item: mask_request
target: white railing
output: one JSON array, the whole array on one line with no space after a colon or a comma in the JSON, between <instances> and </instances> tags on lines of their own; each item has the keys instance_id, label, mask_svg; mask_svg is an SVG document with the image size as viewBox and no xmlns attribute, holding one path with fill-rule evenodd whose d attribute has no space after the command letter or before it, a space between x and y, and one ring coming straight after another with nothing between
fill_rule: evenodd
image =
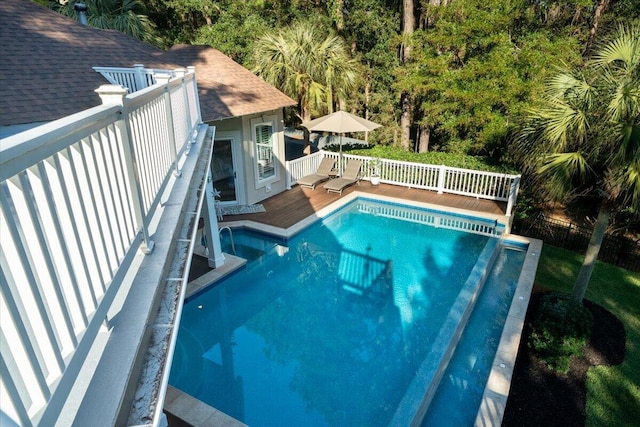
<instances>
[{"instance_id":1,"label":"white railing","mask_svg":"<svg viewBox=\"0 0 640 427\"><path fill-rule=\"evenodd\" d=\"M369 157L335 153L322 150L313 154L286 162L287 174L287 188L291 188L299 178L316 171L322 157L333 157L337 160L336 170L344 170L345 163L350 159L361 159L363 163L361 170L363 180L369 180L374 161L378 161L378 169L380 176L380 182L389 184L435 191L439 193L449 193L491 200L507 202L506 215L511 215L519 187L520 175L514 175L465 169L449 167L442 165L432 165L385 159L377 159Z\"/></svg>"},{"instance_id":2,"label":"white railing","mask_svg":"<svg viewBox=\"0 0 640 427\"><path fill-rule=\"evenodd\" d=\"M175 76L173 71L167 70L147 69L141 64L136 64L131 68L103 67L92 67L95 71L103 75L107 81L115 85L120 85L128 89L128 93L133 93L158 83L160 81L155 77L160 76L167 78Z\"/></svg>"},{"instance_id":3,"label":"white railing","mask_svg":"<svg viewBox=\"0 0 640 427\"><path fill-rule=\"evenodd\" d=\"M190 85L195 86L195 74L189 74L128 95L121 86L105 85L97 90L103 101L102 105L4 139L0 145L0 331L0 417L9 417L24 427L56 419L81 368L138 249L148 252L154 248L149 235L149 223L173 172L177 175L180 156L187 151L199 124L196 89L184 90ZM183 130L176 132L175 123L183 123Z\"/></svg>"}]
</instances>

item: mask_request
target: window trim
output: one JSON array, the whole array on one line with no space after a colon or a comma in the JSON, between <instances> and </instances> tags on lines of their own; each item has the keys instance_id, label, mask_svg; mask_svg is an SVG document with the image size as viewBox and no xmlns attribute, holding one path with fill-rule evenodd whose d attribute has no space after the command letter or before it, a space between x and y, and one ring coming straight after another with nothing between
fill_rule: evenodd
<instances>
[{"instance_id":1,"label":"window trim","mask_svg":"<svg viewBox=\"0 0 640 427\"><path fill-rule=\"evenodd\" d=\"M276 126L277 122L277 118L274 114L273 116L262 116L251 120L251 136L253 159L254 176L256 189L263 188L270 184L279 180L279 168L277 165L277 160L279 156L278 143L277 144L278 131ZM261 178L258 155L259 145L256 136L256 131L259 126L266 126L264 125L272 127L271 140L271 151L273 170L273 174L267 177Z\"/></svg>"}]
</instances>

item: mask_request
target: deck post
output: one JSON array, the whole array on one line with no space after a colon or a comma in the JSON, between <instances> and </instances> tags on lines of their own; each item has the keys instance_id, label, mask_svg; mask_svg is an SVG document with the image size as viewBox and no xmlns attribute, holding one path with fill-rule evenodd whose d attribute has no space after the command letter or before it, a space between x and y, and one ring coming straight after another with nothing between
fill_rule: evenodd
<instances>
[{"instance_id":1,"label":"deck post","mask_svg":"<svg viewBox=\"0 0 640 427\"><path fill-rule=\"evenodd\" d=\"M174 73L177 78L180 78L181 84L181 89L183 94L184 104L184 109L186 116L186 123L188 124L187 131L188 134L192 132L192 125L191 112L189 106L188 91L186 85L186 81L185 77L187 70L183 68L174 69ZM193 142L195 138L195 132L193 140L190 135L186 142L186 152L188 153Z\"/></svg>"},{"instance_id":2,"label":"deck post","mask_svg":"<svg viewBox=\"0 0 640 427\"><path fill-rule=\"evenodd\" d=\"M286 160L288 161L285 161L285 177L286 189L289 190L291 189L291 184L292 180L291 178L290 161Z\"/></svg>"},{"instance_id":3,"label":"deck post","mask_svg":"<svg viewBox=\"0 0 640 427\"><path fill-rule=\"evenodd\" d=\"M136 85L135 91L143 89L147 87L146 80L143 74L144 66L143 64L134 64L134 73Z\"/></svg>"},{"instance_id":4,"label":"deck post","mask_svg":"<svg viewBox=\"0 0 640 427\"><path fill-rule=\"evenodd\" d=\"M202 120L202 116L200 106L198 91L196 72L196 70L195 66L187 66L187 74L193 74L194 76L193 80L192 80L194 95L194 101L197 113L197 122L201 122Z\"/></svg>"},{"instance_id":5,"label":"deck post","mask_svg":"<svg viewBox=\"0 0 640 427\"><path fill-rule=\"evenodd\" d=\"M511 184L509 194L507 206L505 215L509 217L512 213L512 211L516 201L519 188L520 178L522 177L518 176L514 178Z\"/></svg>"},{"instance_id":6,"label":"deck post","mask_svg":"<svg viewBox=\"0 0 640 427\"><path fill-rule=\"evenodd\" d=\"M445 186L446 166L444 165L440 165L439 169L438 182L437 193L439 194L443 194L444 186Z\"/></svg>"},{"instance_id":7,"label":"deck post","mask_svg":"<svg viewBox=\"0 0 640 427\"><path fill-rule=\"evenodd\" d=\"M170 153L173 163L174 170L173 172L174 176L179 177L181 176L181 172L179 168L176 146L175 130L174 128L173 111L171 99L171 91L168 85L171 75L160 75L156 77L156 81L165 85L164 93L164 97L166 109L166 117L168 129L168 133L170 144Z\"/></svg>"},{"instance_id":8,"label":"deck post","mask_svg":"<svg viewBox=\"0 0 640 427\"><path fill-rule=\"evenodd\" d=\"M209 267L214 268L218 268L224 264L224 256L222 252L218 227L218 221L217 217L212 179L211 167L210 166L204 191L205 202L203 205L202 213L204 218L204 223L206 235L207 236L208 262Z\"/></svg>"},{"instance_id":9,"label":"deck post","mask_svg":"<svg viewBox=\"0 0 640 427\"><path fill-rule=\"evenodd\" d=\"M119 105L122 109L122 119L117 121L115 125L122 140L124 154L127 172L131 187L133 205L137 224L143 236L143 244L141 249L143 253L149 254L153 251L154 243L151 239L145 217L146 216L140 180L138 173L139 169L136 158L128 114L125 104L125 100L127 93L127 89L119 85L102 85L96 91L105 105Z\"/></svg>"}]
</instances>

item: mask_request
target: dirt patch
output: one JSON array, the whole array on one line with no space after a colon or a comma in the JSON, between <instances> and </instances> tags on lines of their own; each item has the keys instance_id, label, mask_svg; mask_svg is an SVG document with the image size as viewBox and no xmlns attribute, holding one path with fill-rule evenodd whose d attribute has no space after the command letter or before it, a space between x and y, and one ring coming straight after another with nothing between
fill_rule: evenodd
<instances>
[{"instance_id":1,"label":"dirt patch","mask_svg":"<svg viewBox=\"0 0 640 427\"><path fill-rule=\"evenodd\" d=\"M539 360L532 353L526 344L531 333L531 322L540 304L541 298L545 291L536 287L533 292L526 317L525 325L513 375L510 392L502 424L504 427L541 426L585 426L585 415L586 391L585 384L587 371L591 366L620 364L624 360L626 336L622 322L611 313L599 305L585 300L584 304L593 314L593 328L585 349L585 356L571 359L570 368L567 374L560 374L550 370Z\"/></svg>"}]
</instances>

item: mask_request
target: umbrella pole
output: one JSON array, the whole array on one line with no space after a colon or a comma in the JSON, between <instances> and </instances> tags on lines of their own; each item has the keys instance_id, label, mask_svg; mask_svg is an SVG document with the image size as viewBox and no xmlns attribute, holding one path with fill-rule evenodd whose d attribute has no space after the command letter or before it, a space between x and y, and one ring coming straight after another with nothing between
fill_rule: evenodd
<instances>
[{"instance_id":1,"label":"umbrella pole","mask_svg":"<svg viewBox=\"0 0 640 427\"><path fill-rule=\"evenodd\" d=\"M343 162L342 143L342 133L340 133L339 148L339 172L340 176L342 176L343 170Z\"/></svg>"}]
</instances>

